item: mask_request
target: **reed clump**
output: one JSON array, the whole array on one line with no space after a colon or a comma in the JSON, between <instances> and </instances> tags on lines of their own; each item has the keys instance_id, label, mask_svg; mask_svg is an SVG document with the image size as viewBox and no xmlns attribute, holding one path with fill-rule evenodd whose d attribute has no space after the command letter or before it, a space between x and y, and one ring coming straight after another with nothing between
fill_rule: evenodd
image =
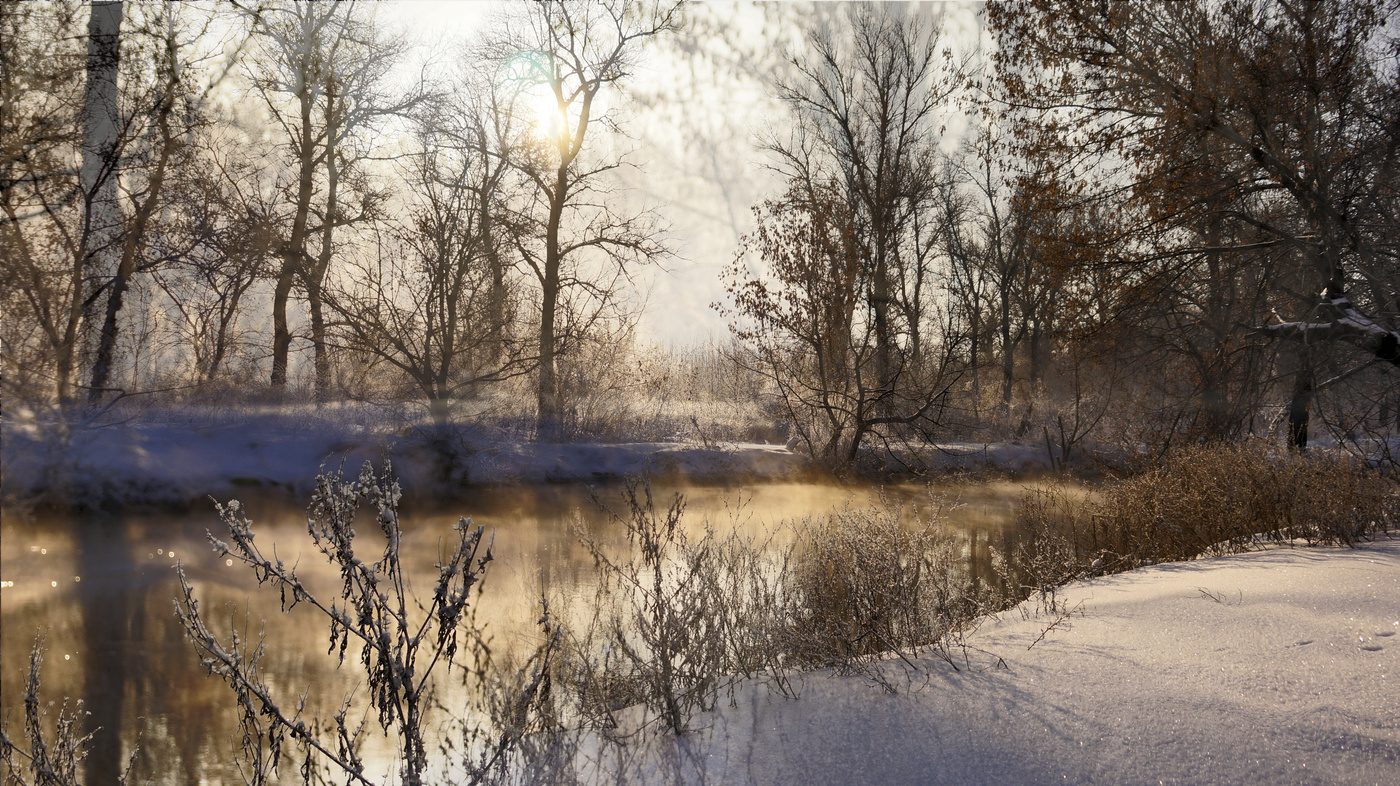
<instances>
[{"instance_id":1,"label":"reed clump","mask_svg":"<svg viewBox=\"0 0 1400 786\"><path fill-rule=\"evenodd\" d=\"M835 667L840 672L865 671L866 666L893 653L911 653L922 646L940 646L959 635L963 628L990 611L995 599L973 581L962 554L963 544L956 534L944 528L938 510L924 516L882 500L875 507L849 509L795 523L794 540L783 563L786 606L782 636L790 663L799 668Z\"/></svg>"},{"instance_id":2,"label":"reed clump","mask_svg":"<svg viewBox=\"0 0 1400 786\"><path fill-rule=\"evenodd\" d=\"M1298 540L1315 545L1354 545L1400 525L1400 484L1352 457L1328 454L1305 456L1279 454L1258 443L1193 446L1168 455L1159 465L1132 477L1103 486L1093 495L1076 494L1064 485L1028 491L1018 511L1018 528L1043 550L1047 544L1059 542L1059 563L1076 567L1050 579L1063 581L1074 574L1112 572L1146 564L1247 551L1266 543Z\"/></svg>"}]
</instances>

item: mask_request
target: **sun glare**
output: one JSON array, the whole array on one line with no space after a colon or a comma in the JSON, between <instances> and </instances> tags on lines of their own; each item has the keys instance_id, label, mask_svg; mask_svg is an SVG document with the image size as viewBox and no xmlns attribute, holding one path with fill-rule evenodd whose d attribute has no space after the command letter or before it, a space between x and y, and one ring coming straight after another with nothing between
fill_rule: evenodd
<instances>
[{"instance_id":1,"label":"sun glare","mask_svg":"<svg viewBox=\"0 0 1400 786\"><path fill-rule=\"evenodd\" d=\"M556 98L546 84L532 86L522 97L529 108L529 118L542 135L552 138L558 136L563 129L562 124L562 117Z\"/></svg>"}]
</instances>

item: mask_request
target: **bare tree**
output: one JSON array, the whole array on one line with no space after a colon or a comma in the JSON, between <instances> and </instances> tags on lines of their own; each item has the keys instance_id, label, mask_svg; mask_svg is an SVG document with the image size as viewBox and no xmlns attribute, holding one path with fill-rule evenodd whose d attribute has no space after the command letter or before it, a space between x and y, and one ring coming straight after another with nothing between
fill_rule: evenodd
<instances>
[{"instance_id":1,"label":"bare tree","mask_svg":"<svg viewBox=\"0 0 1400 786\"><path fill-rule=\"evenodd\" d=\"M195 53L196 43L207 44L217 24L225 21L217 8L211 13L188 6L168 2L142 5L136 19L134 59L150 71L138 75L149 88L135 96L126 131L133 139L123 164L131 206L131 217L122 228L115 268L101 275L99 282L106 296L92 354L88 400L89 406L99 405L108 389L118 343L119 317L128 288L139 270L156 267L163 261L183 256L202 239L198 232L165 244L164 254L148 255L151 234L159 231L157 213L179 208L166 196L172 182L193 173L191 140L209 122L202 110L211 92L220 84L233 63L222 54L211 78L202 85L194 82L210 57ZM230 45L235 58L248 38L244 35Z\"/></svg>"},{"instance_id":2,"label":"bare tree","mask_svg":"<svg viewBox=\"0 0 1400 786\"><path fill-rule=\"evenodd\" d=\"M939 45L942 19L903 7L851 5L842 18L808 29L806 53L793 59L795 78L779 85L779 95L792 110L798 125L792 138L770 144L778 168L797 196L821 183L835 184L854 207L857 246L870 288L865 295L874 327L878 386L894 387L894 365L917 366L927 327L924 311L931 287L932 251L941 228L936 203L941 113L958 84L956 68L943 69ZM903 364L895 355L908 354Z\"/></svg>"},{"instance_id":3,"label":"bare tree","mask_svg":"<svg viewBox=\"0 0 1400 786\"><path fill-rule=\"evenodd\" d=\"M537 428L540 439L557 439L561 432L561 411L556 363L572 341L617 303L621 281L632 266L658 260L666 254L656 217L648 212L625 214L616 207L608 174L624 164L596 138L599 130L618 132L615 116L606 106L635 65L643 43L670 30L676 21L676 7L615 0L598 3L553 0L534 5L525 19L508 25L503 35L489 44L489 52L515 90L506 111L519 118L531 112L531 102L547 108L521 145L515 145L511 163L528 188L516 205L520 230L515 235L515 249L539 285Z\"/></svg>"},{"instance_id":4,"label":"bare tree","mask_svg":"<svg viewBox=\"0 0 1400 786\"><path fill-rule=\"evenodd\" d=\"M179 225L151 239L157 257L171 257L171 262L151 269L151 279L164 298L180 347L189 359L188 382L213 383L231 370L234 361L252 350L244 304L258 281L267 279L267 265L272 239L266 231L268 207L254 188L256 166L246 160L247 148L212 135L183 158L180 175L170 192ZM192 237L199 240L193 247L169 249L171 243L187 243Z\"/></svg>"},{"instance_id":5,"label":"bare tree","mask_svg":"<svg viewBox=\"0 0 1400 786\"><path fill-rule=\"evenodd\" d=\"M291 338L287 309L294 285L301 284L307 298L315 357L317 395L324 398L331 380L324 314L323 286L335 252L336 230L363 221L377 213L386 195L373 185L362 165L370 153L367 132L389 117L405 114L423 98L417 89L404 96L390 96L385 77L404 51L404 41L379 34L360 5L295 2L272 9L258 27L259 48L249 73L253 88L283 136L278 145L284 157L287 177L277 179L282 198L269 229L277 238L273 249L279 261L273 295L273 335L271 385L279 387L286 385Z\"/></svg>"},{"instance_id":6,"label":"bare tree","mask_svg":"<svg viewBox=\"0 0 1400 786\"><path fill-rule=\"evenodd\" d=\"M0 5L0 23L5 44L0 51L0 189L0 246L3 250L4 322L3 340L6 390L37 400L56 398L66 405L73 395L77 336L82 316L87 254L81 229L85 191L72 163L82 147L79 129L84 58L79 31L85 7L78 4L30 4L7 2ZM52 46L47 57L39 56L44 46Z\"/></svg>"},{"instance_id":7,"label":"bare tree","mask_svg":"<svg viewBox=\"0 0 1400 786\"><path fill-rule=\"evenodd\" d=\"M162 195L188 137L199 127L202 101L230 62L222 49L213 58L195 54L193 43L224 11L165 3L124 6L120 3L26 5L7 2L3 7L7 60L0 72L5 107L3 131L3 241L6 253L7 308L6 354L26 357L26 367L48 377L53 393L64 408L75 400L75 390L86 382L92 402L98 400L111 375L123 297L135 273L159 262L146 257L146 242L161 222L155 217L170 204ZM87 12L86 58L77 49L83 10ZM37 54L59 42L50 57Z\"/></svg>"},{"instance_id":8,"label":"bare tree","mask_svg":"<svg viewBox=\"0 0 1400 786\"><path fill-rule=\"evenodd\" d=\"M104 281L116 274L118 246L123 220L117 190L117 170L124 142L122 117L118 104L118 82L123 4L120 0L92 3L88 24L87 75L82 114L82 143L81 186L85 196L83 223L82 276L82 321L79 335L81 362L92 365L96 360L100 306L98 297Z\"/></svg>"},{"instance_id":9,"label":"bare tree","mask_svg":"<svg viewBox=\"0 0 1400 786\"><path fill-rule=\"evenodd\" d=\"M760 210L760 226L746 248L767 263L774 285L738 264L729 271L729 288L740 318L757 324L753 330L736 323L739 334L757 345L771 374L795 408L820 413L821 428L806 437L814 454L841 465L855 460L864 439L874 433L887 440L911 428L926 435L946 394L950 343L936 301L935 263L942 244L946 216L940 198L939 170L940 112L956 85L957 68L944 69L939 48L941 21L909 9L886 6L850 6L842 17L808 30L806 55L793 57L795 76L778 90L797 120L792 137L770 144L779 171L789 186L784 198ZM823 297L836 298L830 306L816 302Z\"/></svg>"},{"instance_id":10,"label":"bare tree","mask_svg":"<svg viewBox=\"0 0 1400 786\"><path fill-rule=\"evenodd\" d=\"M124 141L117 91L122 3L30 5L6 2L0 9L4 30L4 67L0 69L0 91L3 95L3 204L7 307L6 354L11 360L27 355L42 368L50 392L64 408L71 404L82 375L83 347L91 343L100 274L110 267L121 225L115 174ZM86 20L86 36L77 32ZM48 57L39 53L54 46Z\"/></svg>"},{"instance_id":11,"label":"bare tree","mask_svg":"<svg viewBox=\"0 0 1400 786\"><path fill-rule=\"evenodd\" d=\"M1021 127L1027 145L1071 147L1079 168L1076 201L1126 199L1138 223L1122 245L1124 262L1146 272L1197 279L1188 313L1207 313L1198 323L1208 331L1232 293L1209 277L1240 268L1239 261L1253 255L1269 274L1263 281L1265 305L1284 315L1273 325L1254 324L1261 336L1295 339L1299 353L1291 374L1289 442L1300 450L1307 444L1307 415L1319 382L1314 379L1318 354L1338 358L1347 343L1363 351L1366 363L1400 364L1400 297L1394 244L1398 118L1393 38L1388 34L1395 3L1328 0L1247 0L1224 4L1199 2L1094 5L1047 1L1028 4L991 3L988 15L1002 42L998 52L1005 101L1038 112L1039 119Z\"/></svg>"},{"instance_id":12,"label":"bare tree","mask_svg":"<svg viewBox=\"0 0 1400 786\"><path fill-rule=\"evenodd\" d=\"M427 400L436 423L446 422L452 401L482 383L524 373L530 365L511 339L509 327L514 307L500 261L505 233L496 226L501 219L503 159L477 146L494 133L484 127L494 116L484 112L465 119L467 124L453 133L439 127L444 118L431 118L419 132L419 147L400 167L409 201L400 220L379 228L375 250L351 268L348 284L327 294L327 303L341 319L350 346L386 361L409 378Z\"/></svg>"}]
</instances>

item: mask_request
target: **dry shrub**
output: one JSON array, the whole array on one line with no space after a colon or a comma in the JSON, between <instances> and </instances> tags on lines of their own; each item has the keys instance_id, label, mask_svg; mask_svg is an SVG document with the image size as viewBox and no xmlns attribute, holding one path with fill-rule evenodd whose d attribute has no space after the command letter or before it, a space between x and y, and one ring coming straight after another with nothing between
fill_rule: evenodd
<instances>
[{"instance_id":1,"label":"dry shrub","mask_svg":"<svg viewBox=\"0 0 1400 786\"><path fill-rule=\"evenodd\" d=\"M628 512L616 518L628 534L628 548L609 549L585 533L584 542L600 568L600 587L567 633L557 683L569 694L572 711L581 723L614 731L636 728L620 719L616 711L635 705L646 709L641 725L654 721L676 734L686 730L694 713L713 708L720 694L741 677L765 678L776 691L795 697L791 672L828 667L869 677L892 691L893 687L878 665L892 656L903 657L924 646L951 664L964 632L999 603L990 590L975 583L965 562L963 539L942 526L938 511L925 517L888 503L792 522L760 539L736 533L720 536L707 527L699 537L689 537L680 525L684 501L679 497L663 512L656 510L646 486L633 484L627 488Z\"/></svg>"},{"instance_id":2,"label":"dry shrub","mask_svg":"<svg viewBox=\"0 0 1400 786\"><path fill-rule=\"evenodd\" d=\"M720 536L708 522L698 535L689 535L682 525L684 498L677 494L663 512L656 507L647 481L631 481L623 491L627 509L612 516L627 534L627 546L610 547L586 531L579 534L599 569L599 584L566 634L557 683L565 687L572 700L572 710L583 724L625 734L637 724L620 720L617 711L637 705L646 709L640 725L656 721L673 733L685 732L694 713L712 709L721 693L742 677L764 677L781 693L794 695L785 675L791 616L787 590L786 550L773 547L773 534L754 538L737 527Z\"/></svg>"},{"instance_id":3,"label":"dry shrub","mask_svg":"<svg viewBox=\"0 0 1400 786\"><path fill-rule=\"evenodd\" d=\"M1301 540L1320 545L1351 545L1400 524L1400 489L1393 480L1349 457L1333 454L1302 457L1272 453L1260 443L1193 446L1173 452L1157 467L1101 488L1095 498L1076 496L1062 486L1027 491L1017 515L1024 545L1009 551L1009 574L1026 589L1038 589L1084 575L1128 569L1143 564L1246 551L1263 541Z\"/></svg>"},{"instance_id":4,"label":"dry shrub","mask_svg":"<svg viewBox=\"0 0 1400 786\"><path fill-rule=\"evenodd\" d=\"M1064 483L1058 483L1045 488L1030 488L1023 494L1016 513L1016 540L994 556L995 568L1006 590L1006 606L1030 598L1035 600L1037 613L1063 613L1057 596L1057 588L1082 575L1082 550L1078 547L1079 533L1092 526L1095 514L1086 504L1086 498Z\"/></svg>"},{"instance_id":5,"label":"dry shrub","mask_svg":"<svg viewBox=\"0 0 1400 786\"><path fill-rule=\"evenodd\" d=\"M694 712L712 709L727 663L724 632L730 617L723 610L725 599L719 583L724 572L713 531L692 542L680 526L685 500L679 493L664 511L656 510L649 483L629 482L624 490L627 512L611 514L627 533L628 548L614 551L584 532L581 539L599 568L599 582L590 620L572 636L565 681L574 687L583 716L616 727L615 710L634 704L644 704L668 729L678 734L684 732Z\"/></svg>"},{"instance_id":6,"label":"dry shrub","mask_svg":"<svg viewBox=\"0 0 1400 786\"><path fill-rule=\"evenodd\" d=\"M891 652L901 654L931 644L951 663L948 647L967 625L990 610L992 599L975 585L963 557L961 540L941 526L938 514L924 518L912 513L906 525L904 510L883 500L877 506L834 513L825 518L809 518L797 524L796 538L785 564L784 584L788 605L787 649L793 666L801 668L837 667L838 671L868 673L868 666Z\"/></svg>"},{"instance_id":7,"label":"dry shrub","mask_svg":"<svg viewBox=\"0 0 1400 786\"><path fill-rule=\"evenodd\" d=\"M1400 500L1395 483L1351 458L1337 455L1293 456L1271 454L1258 442L1188 448L1171 455L1160 467L1106 489L1103 505L1110 536L1119 552L1155 561L1186 559L1202 554L1222 554L1246 550L1261 537L1272 540L1300 539L1323 545L1353 545L1376 531L1386 531L1400 519Z\"/></svg>"}]
</instances>

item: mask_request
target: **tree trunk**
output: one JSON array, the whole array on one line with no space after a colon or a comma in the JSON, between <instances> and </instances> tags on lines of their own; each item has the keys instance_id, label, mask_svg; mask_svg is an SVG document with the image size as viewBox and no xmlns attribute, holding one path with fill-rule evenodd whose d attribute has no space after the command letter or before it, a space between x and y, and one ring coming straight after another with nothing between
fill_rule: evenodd
<instances>
[{"instance_id":1,"label":"tree trunk","mask_svg":"<svg viewBox=\"0 0 1400 786\"><path fill-rule=\"evenodd\" d=\"M1310 363L1304 351L1300 351L1298 366L1288 412L1289 418L1288 426L1289 446L1300 454L1306 452L1308 441L1309 411L1313 394L1313 377Z\"/></svg>"},{"instance_id":2,"label":"tree trunk","mask_svg":"<svg viewBox=\"0 0 1400 786\"><path fill-rule=\"evenodd\" d=\"M91 380L88 393L88 406L95 407L100 403L109 381L118 335L118 318L124 302L124 296L136 271L139 256L150 220L158 204L167 168L175 147L175 141L170 130L170 115L173 110L175 83L167 83L160 108L157 122L160 142L157 161L147 185L145 200L137 206L135 219L122 244L120 262L109 287L105 316L93 361Z\"/></svg>"},{"instance_id":3,"label":"tree trunk","mask_svg":"<svg viewBox=\"0 0 1400 786\"><path fill-rule=\"evenodd\" d=\"M969 318L971 323L969 332L970 336L970 363L972 399L972 417L975 424L981 424L980 411L980 389L979 326L980 320L977 308L973 308Z\"/></svg>"},{"instance_id":4,"label":"tree trunk","mask_svg":"<svg viewBox=\"0 0 1400 786\"><path fill-rule=\"evenodd\" d=\"M877 253L873 271L872 289L870 301L875 320L876 355L875 359L877 384L880 391L888 391L893 385L893 342L890 323L890 305L891 299L887 263L884 250L880 249Z\"/></svg>"},{"instance_id":5,"label":"tree trunk","mask_svg":"<svg viewBox=\"0 0 1400 786\"><path fill-rule=\"evenodd\" d=\"M87 76L84 99L82 157L80 175L86 209L75 282L81 314L76 338L76 359L71 352L65 362L60 362L60 400L71 397L70 379L89 377L86 373L73 374L74 360L86 371L96 358L102 312L100 291L117 273L120 252L117 245L122 228L122 217L118 198L116 169L120 128L117 86L123 2L92 2L88 27Z\"/></svg>"},{"instance_id":6,"label":"tree trunk","mask_svg":"<svg viewBox=\"0 0 1400 786\"><path fill-rule=\"evenodd\" d=\"M1029 342L1028 380L1030 384L1031 395L1034 396L1041 391L1045 373L1046 354L1044 345L1047 339L1046 328L1041 319L1035 318L1031 320Z\"/></svg>"},{"instance_id":7,"label":"tree trunk","mask_svg":"<svg viewBox=\"0 0 1400 786\"><path fill-rule=\"evenodd\" d=\"M326 331L322 293L320 282L307 282L307 299L310 316L312 341L314 347L315 399L318 404L328 401L331 384L330 362L326 344Z\"/></svg>"},{"instance_id":8,"label":"tree trunk","mask_svg":"<svg viewBox=\"0 0 1400 786\"><path fill-rule=\"evenodd\" d=\"M483 199L482 216L483 240L491 275L491 283L488 304L488 317L487 336L484 349L484 362L491 367L499 366L505 358L505 332L506 310L505 268L496 245L496 241L491 232L491 222L486 199Z\"/></svg>"},{"instance_id":9,"label":"tree trunk","mask_svg":"<svg viewBox=\"0 0 1400 786\"><path fill-rule=\"evenodd\" d=\"M567 193L567 166L562 164L557 172L554 192L546 230L546 254L544 276L542 283L541 318L540 322L537 395L537 439L541 441L554 441L560 438L559 406L555 360L555 323L560 283L561 255L559 245L559 233L564 203Z\"/></svg>"},{"instance_id":10,"label":"tree trunk","mask_svg":"<svg viewBox=\"0 0 1400 786\"><path fill-rule=\"evenodd\" d=\"M289 349L291 338L287 322L287 305L293 282L293 271L289 263L285 261L278 277L273 297L273 314L274 330L271 377L270 381L273 386L281 388L285 387L287 379Z\"/></svg>"},{"instance_id":11,"label":"tree trunk","mask_svg":"<svg viewBox=\"0 0 1400 786\"><path fill-rule=\"evenodd\" d=\"M338 216L338 194L339 170L336 159L340 131L337 120L338 106L337 102L338 92L333 78L327 77L325 104L325 165L327 174L326 201L320 240L320 252L311 270L304 272L311 322L315 372L315 396L318 403L328 400L331 384L330 361L327 348L322 289L333 254L334 229Z\"/></svg>"},{"instance_id":12,"label":"tree trunk","mask_svg":"<svg viewBox=\"0 0 1400 786\"><path fill-rule=\"evenodd\" d=\"M497 246L492 211L492 196L496 191L499 175L486 180L491 186L482 188L478 205L482 242L491 276L491 284L488 298L487 313L488 324L482 354L482 362L493 368L501 364L505 355L505 328L506 312L505 267ZM490 148L483 128L478 131L478 148L484 151Z\"/></svg>"},{"instance_id":13,"label":"tree trunk","mask_svg":"<svg viewBox=\"0 0 1400 786\"><path fill-rule=\"evenodd\" d=\"M542 304L539 344L537 399L537 438L542 441L552 441L558 439L560 430L555 359L555 311L557 307L558 283L558 265L547 261L545 282Z\"/></svg>"},{"instance_id":14,"label":"tree trunk","mask_svg":"<svg viewBox=\"0 0 1400 786\"><path fill-rule=\"evenodd\" d=\"M252 279L248 278L248 284L237 284L226 302L221 302L219 309L219 320L217 325L212 353L209 361L203 372L203 381L212 381L217 375L231 342L230 333L239 311L239 304L243 295Z\"/></svg>"},{"instance_id":15,"label":"tree trunk","mask_svg":"<svg viewBox=\"0 0 1400 786\"><path fill-rule=\"evenodd\" d=\"M1004 279L1000 291L1001 310L1000 319L1002 346L1002 368L1001 415L1004 421L1009 422L1011 409L1015 366L1014 351L1011 336L1010 303L1010 291Z\"/></svg>"},{"instance_id":16,"label":"tree trunk","mask_svg":"<svg viewBox=\"0 0 1400 786\"><path fill-rule=\"evenodd\" d=\"M286 386L290 344L286 310L294 278L298 275L306 275L303 267L306 256L306 240L311 198L314 190L315 145L311 124L314 99L309 80L305 80L298 95L301 125L297 151L299 171L297 199L291 234L282 246L281 252L282 264L274 294L273 310L274 332L271 385L281 388Z\"/></svg>"}]
</instances>

